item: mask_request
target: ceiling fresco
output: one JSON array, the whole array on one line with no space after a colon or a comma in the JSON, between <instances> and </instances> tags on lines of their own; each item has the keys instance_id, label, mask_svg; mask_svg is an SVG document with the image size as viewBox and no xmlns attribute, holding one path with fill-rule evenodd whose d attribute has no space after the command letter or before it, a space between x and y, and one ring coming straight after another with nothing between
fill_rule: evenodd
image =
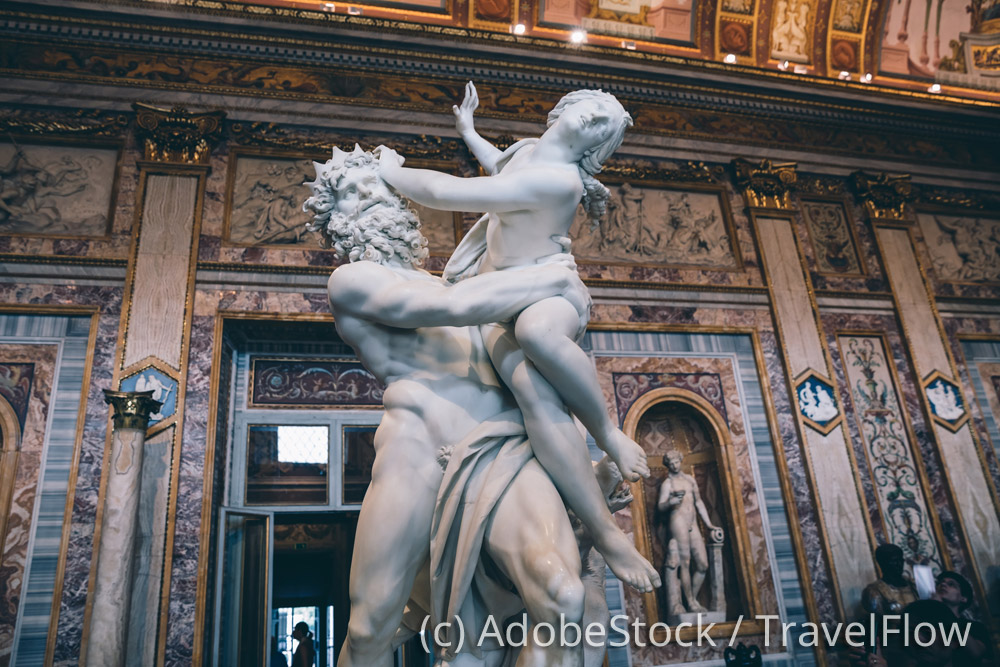
<instances>
[{"instance_id":1,"label":"ceiling fresco","mask_svg":"<svg viewBox=\"0 0 1000 667\"><path fill-rule=\"evenodd\" d=\"M244 6L296 9L300 16L313 11L340 14L360 22L377 19L507 33L529 45L544 46L553 42L616 48L641 54L662 54L744 68L771 70L801 81L817 77L854 83L967 98L1000 101L1000 0L396 0L389 2L373 0L290 2L279 0L259 0ZM182 0L182 4L208 6L209 0Z\"/></svg>"}]
</instances>

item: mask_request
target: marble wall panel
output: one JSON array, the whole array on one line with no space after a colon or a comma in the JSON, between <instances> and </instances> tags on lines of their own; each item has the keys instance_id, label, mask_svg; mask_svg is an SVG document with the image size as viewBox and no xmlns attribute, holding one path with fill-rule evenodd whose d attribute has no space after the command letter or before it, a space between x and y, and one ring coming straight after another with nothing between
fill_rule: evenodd
<instances>
[{"instance_id":1,"label":"marble wall panel","mask_svg":"<svg viewBox=\"0 0 1000 667\"><path fill-rule=\"evenodd\" d=\"M873 514L880 510L886 541L901 546L909 563L927 563L938 571L946 569L939 552L920 478L899 396L880 336L838 336L840 356L847 382L849 398L854 408L853 413L861 440L854 443L863 445L862 456L854 456L860 466L867 466L871 476L873 494L878 502L869 505L869 512Z\"/></svg>"},{"instance_id":2,"label":"marble wall panel","mask_svg":"<svg viewBox=\"0 0 1000 667\"><path fill-rule=\"evenodd\" d=\"M80 286L58 286L35 284L0 284L0 303L22 306L28 309L33 305L93 306L100 314L88 395L86 399L86 413L75 480L70 479L74 492L62 594L56 603L59 608L58 627L54 633L54 665L74 664L79 654L83 615L93 547L92 539L109 412L101 390L112 386L113 358L118 334L122 292L119 288Z\"/></svg>"},{"instance_id":3,"label":"marble wall panel","mask_svg":"<svg viewBox=\"0 0 1000 667\"><path fill-rule=\"evenodd\" d=\"M963 351L963 336L972 336L965 344L974 344L979 341L993 342L1000 345L1000 318L950 317L942 320L954 358L958 361L959 374L965 395L970 397L978 395L970 374L969 365L976 362ZM1000 462L997 457L1000 453L1000 437L992 437L977 400L972 406L972 422L979 441L982 454L994 488L1000 490ZM985 388L983 393L989 394L989 390Z\"/></svg>"},{"instance_id":4,"label":"marble wall panel","mask_svg":"<svg viewBox=\"0 0 1000 667\"><path fill-rule=\"evenodd\" d=\"M0 368L16 365L31 366L30 380L24 397L22 434L11 496L11 504L4 535L0 536L0 660L0 666L8 666L14 646L14 634L19 606L23 598L25 567L34 514L50 407L59 349L57 345L4 344L0 345ZM6 447L12 451L17 443L7 443ZM9 378L0 377L0 383Z\"/></svg>"},{"instance_id":5,"label":"marble wall panel","mask_svg":"<svg viewBox=\"0 0 1000 667\"><path fill-rule=\"evenodd\" d=\"M912 445L919 456L930 493L930 510L937 515L944 543L940 546L947 554L953 569L964 573L969 557L962 543L941 460L924 414L919 392L919 386L895 317L887 315L824 313L821 318L827 335L847 426L854 446L856 460L864 461L863 437L858 429L859 420L851 397L840 349L836 342L838 331L882 333L885 341L887 362L894 368L899 390L900 407L912 429L913 440ZM860 466L858 473L866 493L866 501L877 540L881 542L889 540L879 511L869 466Z\"/></svg>"},{"instance_id":6,"label":"marble wall panel","mask_svg":"<svg viewBox=\"0 0 1000 667\"><path fill-rule=\"evenodd\" d=\"M191 237L196 215L195 207L198 187L198 177L152 174L147 177L142 227L135 264L135 276L130 297L127 340L123 364L124 368L151 356L156 356L176 368L180 363L191 252Z\"/></svg>"},{"instance_id":7,"label":"marble wall panel","mask_svg":"<svg viewBox=\"0 0 1000 667\"><path fill-rule=\"evenodd\" d=\"M755 578L759 596L757 602L762 613L778 614L777 597L762 519L759 498L750 457L744 410L732 359L704 357L692 352L691 357L629 357L599 356L595 358L601 388L609 405L615 405L621 417L642 394L660 387L674 387L689 390L704 398L717 409L726 421L732 441L732 452L735 463L733 493L743 500L744 517L731 517L735 521L744 521L750 540L748 547L755 571L743 572L739 576ZM700 647L688 648L672 645L661 648L633 646L633 663L639 665L658 665L667 662L684 662L720 658L722 648ZM625 591L626 605L630 618L647 619L649 623L664 620L650 617L640 594L626 587ZM634 508L630 507L616 514L620 527L630 535L634 534ZM770 647L761 649L767 652L780 651L776 635L770 638ZM651 487L646 490L646 505L656 502L655 489ZM647 452L653 465L664 452L658 449ZM648 526L656 555L662 552L656 548L655 526ZM762 637L740 638L763 646Z\"/></svg>"}]
</instances>

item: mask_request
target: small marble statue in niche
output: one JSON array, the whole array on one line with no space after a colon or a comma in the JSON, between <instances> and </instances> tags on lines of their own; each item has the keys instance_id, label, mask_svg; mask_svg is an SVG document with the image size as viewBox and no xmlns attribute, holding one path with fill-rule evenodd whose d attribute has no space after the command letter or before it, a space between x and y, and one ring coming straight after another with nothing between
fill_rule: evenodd
<instances>
[{"instance_id":1,"label":"small marble statue in niche","mask_svg":"<svg viewBox=\"0 0 1000 667\"><path fill-rule=\"evenodd\" d=\"M879 579L865 587L862 593L862 607L865 612L879 615L900 613L907 605L919 599L913 583L904 574L905 561L903 551L899 546L892 544L883 544L876 548L875 555L881 575Z\"/></svg>"},{"instance_id":2,"label":"small marble statue in niche","mask_svg":"<svg viewBox=\"0 0 1000 667\"><path fill-rule=\"evenodd\" d=\"M662 457L668 472L660 487L657 507L667 518L667 546L664 567L664 577L667 602L667 622L673 624L697 619L698 614L702 614L702 621L716 622L725 620L726 607L722 563L723 529L713 524L699 491L695 478L681 470L682 456L678 451L671 451ZM698 596L707 576L710 580L710 610L698 603ZM710 535L710 555L698 524L698 516L704 523Z\"/></svg>"}]
</instances>

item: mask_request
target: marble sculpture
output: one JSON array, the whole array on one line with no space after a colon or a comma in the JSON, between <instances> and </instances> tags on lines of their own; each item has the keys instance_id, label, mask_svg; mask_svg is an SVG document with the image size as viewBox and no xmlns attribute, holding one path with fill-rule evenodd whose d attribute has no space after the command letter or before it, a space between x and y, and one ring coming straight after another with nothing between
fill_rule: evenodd
<instances>
[{"instance_id":1,"label":"marble sculpture","mask_svg":"<svg viewBox=\"0 0 1000 667\"><path fill-rule=\"evenodd\" d=\"M339 665L390 665L392 645L419 629L428 615L433 627L460 618L439 635L439 658L449 664L493 664L584 665L584 647L528 642L518 655L478 641L490 617L499 622L525 609L532 623L582 622L586 610L600 610L603 586L585 585L581 577L581 542L594 547L620 579L644 592L659 586L659 575L617 526L608 508L616 494L598 483L576 415L629 481L649 473L643 450L620 431L610 419L591 362L576 343L589 321L590 295L577 276L566 236L580 203L596 222L604 211L609 193L593 176L619 144L631 119L614 97L600 91L577 91L564 97L549 115L548 128L541 138L522 141L502 152L476 134L471 117L479 101L470 81L463 104L454 108L458 130L490 176L469 178L404 167L402 157L384 145L374 152L334 150L332 159L316 166L317 176L304 208L315 216L311 224L338 253L351 261L334 272L327 286L339 333L376 377L385 383L384 416L375 437L376 460L359 519L350 581L352 612ZM428 251L416 217L399 196L441 211L488 211L461 242L440 280L419 268ZM571 510L587 540L578 541L566 509Z\"/></svg>"}]
</instances>

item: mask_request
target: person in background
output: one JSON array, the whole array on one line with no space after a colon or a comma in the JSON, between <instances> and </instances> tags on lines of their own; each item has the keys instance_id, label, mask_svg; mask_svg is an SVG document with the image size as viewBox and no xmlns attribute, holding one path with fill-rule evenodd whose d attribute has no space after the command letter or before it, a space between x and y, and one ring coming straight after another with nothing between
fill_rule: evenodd
<instances>
[{"instance_id":1,"label":"person in background","mask_svg":"<svg viewBox=\"0 0 1000 667\"><path fill-rule=\"evenodd\" d=\"M307 623L303 622L299 622L294 627L292 638L298 642L296 649L293 655L291 667L313 667L315 660L315 650L311 632Z\"/></svg>"},{"instance_id":2,"label":"person in background","mask_svg":"<svg viewBox=\"0 0 1000 667\"><path fill-rule=\"evenodd\" d=\"M276 636L272 636L271 640L270 657L269 667L288 667L287 659L283 653L279 650L278 643L278 639Z\"/></svg>"},{"instance_id":3,"label":"person in background","mask_svg":"<svg viewBox=\"0 0 1000 667\"><path fill-rule=\"evenodd\" d=\"M937 578L935 591L931 598L945 603L960 623L969 623L969 636L967 642L957 650L954 660L955 667L977 667L996 664L987 627L982 623L971 619L969 612L973 599L973 590L969 581L959 573L952 571L942 571Z\"/></svg>"}]
</instances>

